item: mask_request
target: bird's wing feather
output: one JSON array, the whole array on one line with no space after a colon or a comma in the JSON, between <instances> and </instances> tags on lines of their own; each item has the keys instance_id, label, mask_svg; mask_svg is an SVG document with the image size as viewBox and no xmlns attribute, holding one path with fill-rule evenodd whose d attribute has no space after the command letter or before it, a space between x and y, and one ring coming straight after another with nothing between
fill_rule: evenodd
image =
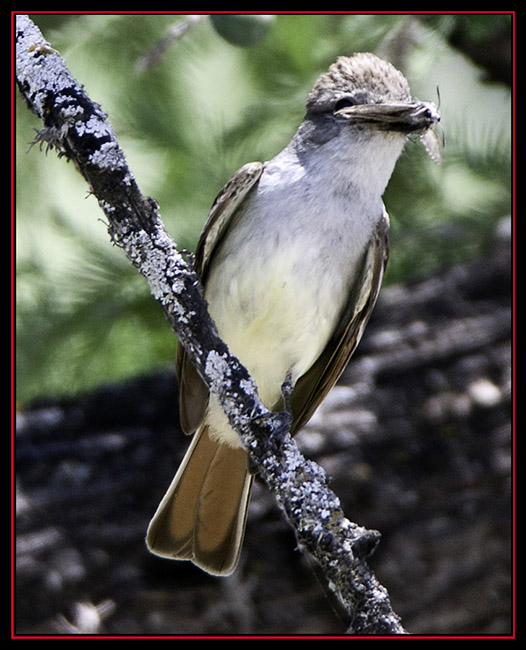
<instances>
[{"instance_id":1,"label":"bird's wing feather","mask_svg":"<svg viewBox=\"0 0 526 650\"><path fill-rule=\"evenodd\" d=\"M211 256L215 248L221 239L235 212L245 197L255 186L261 175L264 165L259 162L253 162L245 165L237 171L218 194L210 210L208 218L196 248L195 257L195 269L204 283ZM190 361L183 347L179 345L177 350L176 363L176 370L179 383L179 399L181 426L184 432L190 434L194 432L202 421L208 401L208 389Z\"/></svg>"},{"instance_id":2,"label":"bird's wing feather","mask_svg":"<svg viewBox=\"0 0 526 650\"><path fill-rule=\"evenodd\" d=\"M259 179L264 167L263 163L256 162L246 164L236 172L219 193L213 203L198 243L195 254L196 269L203 280L213 252L221 237L237 209L247 195L253 188Z\"/></svg>"}]
</instances>

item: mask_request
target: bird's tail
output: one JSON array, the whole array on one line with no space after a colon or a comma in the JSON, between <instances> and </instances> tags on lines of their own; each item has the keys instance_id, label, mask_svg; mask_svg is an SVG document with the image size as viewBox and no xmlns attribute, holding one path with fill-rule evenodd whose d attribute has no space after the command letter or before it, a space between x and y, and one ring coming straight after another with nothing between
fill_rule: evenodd
<instances>
[{"instance_id":1,"label":"bird's tail","mask_svg":"<svg viewBox=\"0 0 526 650\"><path fill-rule=\"evenodd\" d=\"M210 438L206 423L197 432L173 480L149 525L146 538L147 547L156 555L177 559L187 559L209 573L216 575L228 575L233 572L237 565L244 535L247 512L253 476L247 471L247 453L241 448L235 449Z\"/></svg>"}]
</instances>

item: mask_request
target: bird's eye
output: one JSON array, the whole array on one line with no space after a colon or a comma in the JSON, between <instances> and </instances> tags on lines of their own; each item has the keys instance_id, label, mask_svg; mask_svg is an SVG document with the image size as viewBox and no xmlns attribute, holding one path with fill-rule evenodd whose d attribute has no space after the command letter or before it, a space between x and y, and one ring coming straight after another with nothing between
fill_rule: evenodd
<instances>
[{"instance_id":1,"label":"bird's eye","mask_svg":"<svg viewBox=\"0 0 526 650\"><path fill-rule=\"evenodd\" d=\"M336 102L334 106L334 110L335 112L347 107L349 107L355 105L355 101L353 101L353 99L349 97L344 97L342 98L341 98Z\"/></svg>"}]
</instances>

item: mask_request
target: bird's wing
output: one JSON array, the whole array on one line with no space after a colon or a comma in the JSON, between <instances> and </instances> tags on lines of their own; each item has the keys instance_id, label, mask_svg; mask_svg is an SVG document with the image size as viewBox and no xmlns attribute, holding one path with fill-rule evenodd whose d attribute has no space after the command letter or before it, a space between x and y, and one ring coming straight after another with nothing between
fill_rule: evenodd
<instances>
[{"instance_id":1,"label":"bird's wing","mask_svg":"<svg viewBox=\"0 0 526 650\"><path fill-rule=\"evenodd\" d=\"M205 282L207 270L214 250L220 240L238 207L260 178L264 165L258 162L253 162L245 165L234 174L217 196L213 204L196 248L194 265L196 271L200 276L202 281ZM193 433L202 421L208 401L208 389L190 361L183 347L179 345L177 350L176 365L176 370L179 383L179 400L181 425L184 432L189 434Z\"/></svg>"},{"instance_id":2,"label":"bird's wing","mask_svg":"<svg viewBox=\"0 0 526 650\"><path fill-rule=\"evenodd\" d=\"M357 346L361 338L378 296L388 256L389 244L388 245L389 219L385 210L376 228L372 239L364 255L361 269L352 286L346 308L333 336L318 359L311 367L296 383L290 399L290 404L293 418L292 433L296 433L310 418L340 376Z\"/></svg>"}]
</instances>

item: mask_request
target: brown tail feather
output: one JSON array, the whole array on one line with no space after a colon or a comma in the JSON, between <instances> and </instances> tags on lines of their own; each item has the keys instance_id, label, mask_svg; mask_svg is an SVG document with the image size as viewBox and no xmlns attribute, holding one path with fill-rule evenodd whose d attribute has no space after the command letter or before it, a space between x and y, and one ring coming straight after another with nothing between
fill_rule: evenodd
<instances>
[{"instance_id":1,"label":"brown tail feather","mask_svg":"<svg viewBox=\"0 0 526 650\"><path fill-rule=\"evenodd\" d=\"M197 431L176 475L149 525L146 542L151 552L164 557L190 560L209 573L216 575L228 575L234 571L238 561L244 534L252 477L247 470L247 456L243 449L235 449L210 439L206 424Z\"/></svg>"}]
</instances>

